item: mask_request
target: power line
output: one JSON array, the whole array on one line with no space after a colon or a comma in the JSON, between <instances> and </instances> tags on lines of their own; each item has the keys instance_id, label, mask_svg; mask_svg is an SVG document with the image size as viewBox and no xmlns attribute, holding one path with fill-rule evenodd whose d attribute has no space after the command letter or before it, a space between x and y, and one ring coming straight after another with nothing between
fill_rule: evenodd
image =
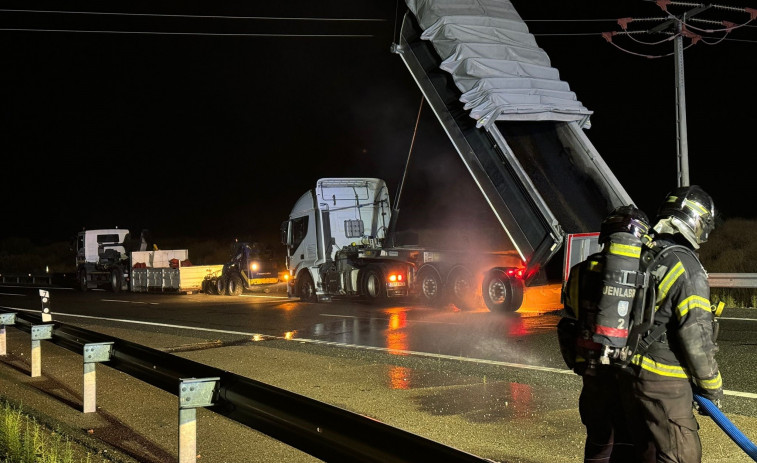
<instances>
[{"instance_id":1,"label":"power line","mask_svg":"<svg viewBox=\"0 0 757 463\"><path fill-rule=\"evenodd\" d=\"M748 8L726 7L718 4L717 8L749 14L750 18L742 24L731 23L724 20L720 22L725 28L713 31L697 28L689 23L691 18L716 6L712 5L694 4L683 2L674 2L670 0L659 0L655 3L667 14L668 20L650 30L649 33L669 33L673 31L674 50L673 50L675 70L676 110L676 144L677 186L689 186L688 143L686 113L686 98L684 72L684 51L699 42L707 44L716 44L722 42L731 31L747 24L757 19L757 10ZM668 11L668 6L677 4L692 7L687 11L678 15L674 15ZM704 34L711 34L715 32L724 32L723 36L717 42L708 43L704 36L694 32L696 30ZM628 22L618 22L623 30L627 30ZM612 44L619 48L611 39L612 35L607 34L605 38ZM683 38L690 39L690 44L685 48L683 44Z\"/></svg>"},{"instance_id":2,"label":"power line","mask_svg":"<svg viewBox=\"0 0 757 463\"><path fill-rule=\"evenodd\" d=\"M611 32L590 32L568 33L532 33L530 34L536 37L559 37L582 36L593 36L602 37L606 34L613 34L616 36L629 36L633 34L649 34L649 32L644 30L639 31ZM733 38L727 37L721 40L728 41L752 43L757 43L757 38L756 40Z\"/></svg>"},{"instance_id":3,"label":"power line","mask_svg":"<svg viewBox=\"0 0 757 463\"><path fill-rule=\"evenodd\" d=\"M272 20L279 21L283 20L300 21L364 21L368 22L373 21L386 21L386 19L378 18L327 18L305 17L279 17L257 16L238 16L216 15L196 15L174 14L142 13L106 12L82 11L50 10L9 9L0 9L0 12L38 13L55 14L68 14L91 15L123 16L127 17L131 16L142 17L166 17L181 18L204 19L233 19L256 20Z\"/></svg>"},{"instance_id":4,"label":"power line","mask_svg":"<svg viewBox=\"0 0 757 463\"><path fill-rule=\"evenodd\" d=\"M757 9L736 7L724 5L705 5L700 3L682 2L667 0L647 0L655 3L665 14L665 18L622 18L615 20L622 30L598 34L614 47L628 54L648 58L675 57L676 89L676 144L677 180L678 186L689 186L688 150L684 80L683 57L685 51L696 44L716 45L726 41L733 41L753 43L757 41L746 39L735 39L728 36L737 29L756 27L749 24L757 18ZM659 46L671 41L674 43L673 52L655 55L641 53L622 47L612 39L617 36L623 36L640 45L647 46ZM730 13L747 14L748 18L742 19L740 23L723 20L702 19L693 17L709 9L716 9ZM629 23L638 23L653 21L661 23L650 29L629 30ZM668 36L663 39L649 42L637 39L639 34L664 34ZM595 35L587 33L560 33L540 34L531 32L535 36L562 36ZM682 14L674 15L667 8L685 6L691 9ZM526 20L526 22L558 22L558 20ZM570 19L559 22L573 23L585 21ZM690 40L686 47L683 43L684 39ZM608 22L604 18L596 22Z\"/></svg>"},{"instance_id":5,"label":"power line","mask_svg":"<svg viewBox=\"0 0 757 463\"><path fill-rule=\"evenodd\" d=\"M152 18L212 19L237 20L301 21L318 22L322 21L331 22L382 22L387 20L380 18L334 18L300 17L250 16L204 15L111 12L89 11L45 10L19 9L0 9L0 12L12 13L53 14L93 16L106 16ZM0 27L0 31L19 32L77 33L114 34L151 35L196 36L263 37L325 38L368 38L375 36L372 34L316 34L294 33L272 33L190 32L117 30L107 29L90 30L75 28L8 28Z\"/></svg>"},{"instance_id":6,"label":"power line","mask_svg":"<svg viewBox=\"0 0 757 463\"><path fill-rule=\"evenodd\" d=\"M187 32L146 31L132 31L100 30L59 29L11 28L0 28L0 31L23 32L42 32L65 33L88 33L111 34L157 35L171 35L194 36L222 36L237 37L241 36L254 37L284 37L307 38L365 38L374 37L374 35L368 34L291 34L269 33L219 33Z\"/></svg>"}]
</instances>

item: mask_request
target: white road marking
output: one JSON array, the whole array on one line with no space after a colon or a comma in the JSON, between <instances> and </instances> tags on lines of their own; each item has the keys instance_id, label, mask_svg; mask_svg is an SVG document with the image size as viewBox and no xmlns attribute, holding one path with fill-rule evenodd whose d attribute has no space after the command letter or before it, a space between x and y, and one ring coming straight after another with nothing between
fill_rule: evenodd
<instances>
[{"instance_id":1,"label":"white road marking","mask_svg":"<svg viewBox=\"0 0 757 463\"><path fill-rule=\"evenodd\" d=\"M130 301L123 300L105 299L101 299L101 301L106 302L124 303L135 304L154 305L158 305L161 303L157 302L150 302Z\"/></svg>"},{"instance_id":2,"label":"white road marking","mask_svg":"<svg viewBox=\"0 0 757 463\"><path fill-rule=\"evenodd\" d=\"M327 345L348 348L355 348L382 352L431 358L452 360L478 364L484 364L539 371L553 373L571 375L575 374L572 370L538 366L493 360L477 359L448 355L380 347L368 346L310 339L306 338L298 338L288 339L282 336L265 335L258 333L215 329L151 322L90 316L76 314L54 313L55 316L60 316L90 319L133 324L153 326L228 334L233 334L266 339L289 340L287 341ZM748 392L725 390L723 394L753 399L757 399L757 394ZM12 309L27 312L39 312L38 310L20 309Z\"/></svg>"},{"instance_id":3,"label":"white road marking","mask_svg":"<svg viewBox=\"0 0 757 463\"><path fill-rule=\"evenodd\" d=\"M243 294L239 296L241 297L260 298L281 299L291 299L287 296L277 296L259 295L247 294Z\"/></svg>"},{"instance_id":4,"label":"white road marking","mask_svg":"<svg viewBox=\"0 0 757 463\"><path fill-rule=\"evenodd\" d=\"M449 322L434 321L416 320L405 320L406 323L422 323L435 324L456 325L460 325L463 323ZM347 315L333 314L321 313L320 316L328 317L343 318L362 319L368 317L354 316ZM370 317L385 320L389 320L389 317Z\"/></svg>"}]
</instances>

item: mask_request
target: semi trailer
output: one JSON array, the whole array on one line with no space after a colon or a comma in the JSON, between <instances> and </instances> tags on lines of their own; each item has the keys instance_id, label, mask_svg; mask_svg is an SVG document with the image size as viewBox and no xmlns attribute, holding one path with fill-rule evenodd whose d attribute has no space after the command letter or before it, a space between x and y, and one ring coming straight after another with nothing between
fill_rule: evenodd
<instances>
[{"instance_id":1,"label":"semi trailer","mask_svg":"<svg viewBox=\"0 0 757 463\"><path fill-rule=\"evenodd\" d=\"M490 311L516 311L522 303L524 288L564 277L571 264L597 250L597 232L602 219L617 206L635 204L585 134L593 112L584 107L528 31L528 27L508 0L476 1L408 0L398 42L391 47L407 68L511 244L514 251L502 260L465 258L482 265L472 265L474 278L467 278L453 252L416 247L390 246L386 242L391 212L383 179L322 179L298 201L282 228L282 240L286 243L291 295L315 301L342 294L366 297L419 295L431 300L443 293L462 294L480 281L480 294ZM449 267L427 265L435 258L449 262Z\"/></svg>"}]
</instances>

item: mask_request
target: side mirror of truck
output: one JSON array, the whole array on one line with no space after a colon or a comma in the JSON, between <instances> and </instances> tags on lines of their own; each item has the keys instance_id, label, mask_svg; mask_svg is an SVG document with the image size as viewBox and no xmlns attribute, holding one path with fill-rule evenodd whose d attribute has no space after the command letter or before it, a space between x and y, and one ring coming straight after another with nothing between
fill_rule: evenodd
<instances>
[{"instance_id":1,"label":"side mirror of truck","mask_svg":"<svg viewBox=\"0 0 757 463\"><path fill-rule=\"evenodd\" d=\"M289 244L288 239L288 231L289 221L285 221L281 223L280 230L280 235L282 244L287 245Z\"/></svg>"}]
</instances>

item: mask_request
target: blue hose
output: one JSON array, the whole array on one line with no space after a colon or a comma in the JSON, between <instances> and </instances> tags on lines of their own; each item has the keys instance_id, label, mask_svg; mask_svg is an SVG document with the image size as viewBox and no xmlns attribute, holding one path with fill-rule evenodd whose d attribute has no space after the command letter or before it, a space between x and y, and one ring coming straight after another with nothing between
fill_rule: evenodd
<instances>
[{"instance_id":1,"label":"blue hose","mask_svg":"<svg viewBox=\"0 0 757 463\"><path fill-rule=\"evenodd\" d=\"M694 399L699 405L727 435L743 450L755 461L757 461L757 446L753 443L727 418L713 402L699 395L695 394Z\"/></svg>"}]
</instances>

